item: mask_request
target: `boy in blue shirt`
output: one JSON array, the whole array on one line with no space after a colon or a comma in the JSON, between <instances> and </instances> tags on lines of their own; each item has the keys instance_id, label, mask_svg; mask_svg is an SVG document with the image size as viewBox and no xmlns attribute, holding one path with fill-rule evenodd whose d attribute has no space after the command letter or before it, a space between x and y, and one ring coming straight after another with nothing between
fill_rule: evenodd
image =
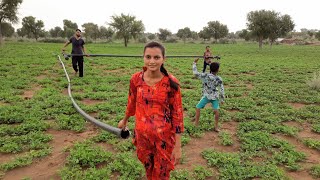
<instances>
[{"instance_id":1,"label":"boy in blue shirt","mask_svg":"<svg viewBox=\"0 0 320 180\"><path fill-rule=\"evenodd\" d=\"M196 106L196 110L195 125L197 126L199 122L200 114L200 109L203 109L207 103L211 103L214 113L215 124L214 125L214 131L219 132L218 126L219 116L219 102L224 103L224 89L223 82L221 77L217 75L220 65L218 62L212 62L210 65L210 73L199 73L196 65L199 59L200 58L198 58L194 60L193 67L193 74L201 80L202 80L203 88L202 93L203 91L203 96L199 102Z\"/></svg>"}]
</instances>

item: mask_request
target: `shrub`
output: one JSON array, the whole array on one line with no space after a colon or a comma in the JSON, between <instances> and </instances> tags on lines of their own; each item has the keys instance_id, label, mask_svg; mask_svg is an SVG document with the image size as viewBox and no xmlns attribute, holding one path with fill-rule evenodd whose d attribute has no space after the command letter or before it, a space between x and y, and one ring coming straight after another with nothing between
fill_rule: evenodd
<instances>
[{"instance_id":1,"label":"shrub","mask_svg":"<svg viewBox=\"0 0 320 180\"><path fill-rule=\"evenodd\" d=\"M320 165L315 165L317 166L313 166L310 171L311 175L316 178L320 178Z\"/></svg>"},{"instance_id":2,"label":"shrub","mask_svg":"<svg viewBox=\"0 0 320 180\"><path fill-rule=\"evenodd\" d=\"M178 42L177 39L173 38L170 38L165 41L167 43L177 43Z\"/></svg>"},{"instance_id":3,"label":"shrub","mask_svg":"<svg viewBox=\"0 0 320 180\"><path fill-rule=\"evenodd\" d=\"M41 39L37 42L51 43L65 43L67 40L63 38L43 38L45 39Z\"/></svg>"},{"instance_id":4,"label":"shrub","mask_svg":"<svg viewBox=\"0 0 320 180\"><path fill-rule=\"evenodd\" d=\"M138 42L141 43L146 43L147 42L147 38L146 37L142 37L138 39Z\"/></svg>"},{"instance_id":5,"label":"shrub","mask_svg":"<svg viewBox=\"0 0 320 180\"><path fill-rule=\"evenodd\" d=\"M320 90L320 71L315 73L314 74L314 75L312 79L307 81L308 86L312 89L319 90Z\"/></svg>"},{"instance_id":6,"label":"shrub","mask_svg":"<svg viewBox=\"0 0 320 180\"><path fill-rule=\"evenodd\" d=\"M226 38L222 38L221 39L220 38L218 42L220 43L218 44L229 44L229 40Z\"/></svg>"}]
</instances>

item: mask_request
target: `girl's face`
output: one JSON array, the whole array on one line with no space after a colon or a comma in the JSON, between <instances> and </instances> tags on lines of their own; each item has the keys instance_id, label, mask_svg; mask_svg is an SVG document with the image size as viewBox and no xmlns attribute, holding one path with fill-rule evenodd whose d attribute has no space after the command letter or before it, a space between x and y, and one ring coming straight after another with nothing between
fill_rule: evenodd
<instances>
[{"instance_id":1,"label":"girl's face","mask_svg":"<svg viewBox=\"0 0 320 180\"><path fill-rule=\"evenodd\" d=\"M149 71L155 72L160 70L161 65L165 62L165 58L163 56L160 48L156 47L152 48L146 48L144 54L144 66L148 68L146 69Z\"/></svg>"}]
</instances>

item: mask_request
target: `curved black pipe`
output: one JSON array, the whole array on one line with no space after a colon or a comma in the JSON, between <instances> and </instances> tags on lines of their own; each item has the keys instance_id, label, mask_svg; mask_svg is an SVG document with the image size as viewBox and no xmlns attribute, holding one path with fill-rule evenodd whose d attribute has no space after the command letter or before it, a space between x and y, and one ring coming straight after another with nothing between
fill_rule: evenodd
<instances>
[{"instance_id":1,"label":"curved black pipe","mask_svg":"<svg viewBox=\"0 0 320 180\"><path fill-rule=\"evenodd\" d=\"M64 70L66 77L68 81L68 94L71 100L73 105L76 109L83 117L89 121L102 129L103 129L118 136L119 137L126 139L127 138L131 135L130 134L129 130L124 130L117 128L114 127L97 120L82 110L77 104L73 98L71 92L71 83L70 79L63 62L62 61L59 55L58 54L58 58Z\"/></svg>"}]
</instances>

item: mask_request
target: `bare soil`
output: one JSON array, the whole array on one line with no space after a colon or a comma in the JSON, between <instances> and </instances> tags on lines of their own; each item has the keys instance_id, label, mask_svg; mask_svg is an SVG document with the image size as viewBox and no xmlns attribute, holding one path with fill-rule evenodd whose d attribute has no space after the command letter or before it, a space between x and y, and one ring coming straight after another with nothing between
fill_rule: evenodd
<instances>
[{"instance_id":1,"label":"bare soil","mask_svg":"<svg viewBox=\"0 0 320 180\"><path fill-rule=\"evenodd\" d=\"M56 180L60 179L59 174L59 170L65 165L68 154L65 149L73 146L74 143L87 139L94 136L99 132L98 128L89 123L86 126L86 131L80 133L76 133L72 131L51 129L46 132L52 135L53 139L50 143L53 150L50 155L42 159L40 159L28 166L14 169L5 173L3 180L16 180L28 177L34 180L44 180L49 179ZM240 143L236 135L236 130L239 122L230 121L221 123L220 127L221 131L225 131L231 134L234 144L230 146L224 146L219 143L218 133L213 131L207 132L200 138L192 138L190 142L182 148L183 154L182 164L175 165L177 170L184 169L192 171L195 166L203 166L209 168L205 159L200 154L206 149L214 149L223 152L239 152L240 147ZM287 122L283 124L290 126L303 127L296 137L287 136L278 134L274 135L276 137L287 141L291 144L295 146L296 150L306 154L306 160L300 163L303 169L296 172L286 171L288 176L294 179L312 180L313 179L308 170L312 166L320 163L320 152L309 148L302 143L300 139L307 138L313 138L318 139L320 135L312 132L310 127L307 123ZM12 158L19 155L0 154L0 163L9 161ZM98 143L97 145L111 152L115 152L111 145L106 143ZM211 168L217 176L218 173L217 168ZM215 176L207 179L213 180L218 178L217 177ZM96 115L94 113L90 115Z\"/></svg>"}]
</instances>

